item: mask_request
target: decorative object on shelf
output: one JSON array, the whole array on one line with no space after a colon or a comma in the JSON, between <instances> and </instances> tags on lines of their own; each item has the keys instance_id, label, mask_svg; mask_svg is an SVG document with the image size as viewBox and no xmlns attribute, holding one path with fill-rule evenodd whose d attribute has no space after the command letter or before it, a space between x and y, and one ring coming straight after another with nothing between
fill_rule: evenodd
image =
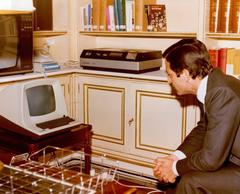
<instances>
[{"instance_id":1,"label":"decorative object on shelf","mask_svg":"<svg viewBox=\"0 0 240 194\"><path fill-rule=\"evenodd\" d=\"M161 5L156 4L154 5L145 5L145 11L147 15L148 23L148 31L153 31L166 32L167 30L166 12L166 10L165 5L161 4Z\"/></svg>"},{"instance_id":2,"label":"decorative object on shelf","mask_svg":"<svg viewBox=\"0 0 240 194\"><path fill-rule=\"evenodd\" d=\"M60 69L60 65L55 61L50 53L50 46L56 43L53 41L49 41L45 43L44 43L42 47L36 48L34 48L34 61L33 59L34 65L34 72L44 72L49 71L56 70Z\"/></svg>"}]
</instances>

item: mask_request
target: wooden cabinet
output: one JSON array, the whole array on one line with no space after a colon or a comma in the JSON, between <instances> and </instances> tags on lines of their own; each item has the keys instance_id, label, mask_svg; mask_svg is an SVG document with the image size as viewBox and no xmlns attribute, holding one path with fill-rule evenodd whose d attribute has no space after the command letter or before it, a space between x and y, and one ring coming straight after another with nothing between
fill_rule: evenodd
<instances>
[{"instance_id":1,"label":"wooden cabinet","mask_svg":"<svg viewBox=\"0 0 240 194\"><path fill-rule=\"evenodd\" d=\"M69 23L70 17L69 2L64 0L33 0L34 6L36 7L36 11L34 13L34 36L35 38L44 37L52 37L56 36L65 35L69 29Z\"/></svg>"},{"instance_id":2,"label":"wooden cabinet","mask_svg":"<svg viewBox=\"0 0 240 194\"><path fill-rule=\"evenodd\" d=\"M52 0L33 0L34 7L36 8L35 12L34 13L34 30L37 31L41 30L41 31L45 30L43 31L49 30L53 30L53 25L52 8Z\"/></svg>"},{"instance_id":3,"label":"wooden cabinet","mask_svg":"<svg viewBox=\"0 0 240 194\"><path fill-rule=\"evenodd\" d=\"M78 119L87 124L90 123L93 127L93 151L107 154L121 161L147 166L150 174L152 173L150 169L153 161L157 156L168 154L175 150L196 123L197 109L195 105L194 98L177 97L172 94L171 88L166 81L153 81L114 77L91 75L84 75L78 74L75 79L77 89L76 102Z\"/></svg>"}]
</instances>

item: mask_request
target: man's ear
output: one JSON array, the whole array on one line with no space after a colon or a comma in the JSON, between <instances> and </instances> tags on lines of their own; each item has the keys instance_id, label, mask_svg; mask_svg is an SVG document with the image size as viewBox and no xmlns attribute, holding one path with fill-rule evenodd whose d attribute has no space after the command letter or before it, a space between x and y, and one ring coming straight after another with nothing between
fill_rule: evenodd
<instances>
[{"instance_id":1,"label":"man's ear","mask_svg":"<svg viewBox=\"0 0 240 194\"><path fill-rule=\"evenodd\" d=\"M185 77L189 79L190 78L190 74L188 70L187 69L183 69L183 70L180 76L183 77Z\"/></svg>"}]
</instances>

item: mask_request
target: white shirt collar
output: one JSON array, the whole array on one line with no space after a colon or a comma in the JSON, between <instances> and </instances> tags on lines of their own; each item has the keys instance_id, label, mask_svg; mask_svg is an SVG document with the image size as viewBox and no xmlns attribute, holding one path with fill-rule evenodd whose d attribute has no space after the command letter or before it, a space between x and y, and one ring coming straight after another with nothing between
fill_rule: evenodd
<instances>
[{"instance_id":1,"label":"white shirt collar","mask_svg":"<svg viewBox=\"0 0 240 194\"><path fill-rule=\"evenodd\" d=\"M205 103L205 99L207 88L208 76L204 77L201 81L199 85L199 87L197 91L197 99L203 104Z\"/></svg>"}]
</instances>

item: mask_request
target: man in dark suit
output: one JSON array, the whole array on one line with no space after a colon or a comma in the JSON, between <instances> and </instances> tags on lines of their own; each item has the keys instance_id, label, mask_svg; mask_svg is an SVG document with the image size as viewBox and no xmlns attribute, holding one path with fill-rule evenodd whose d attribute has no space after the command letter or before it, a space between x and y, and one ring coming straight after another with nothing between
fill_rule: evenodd
<instances>
[{"instance_id":1,"label":"man in dark suit","mask_svg":"<svg viewBox=\"0 0 240 194\"><path fill-rule=\"evenodd\" d=\"M202 42L195 39L183 39L168 48L163 54L166 60L166 71L168 75L168 81L176 91L178 95L192 94L196 96L203 110L201 116L200 120L196 126L185 139L175 152L168 156L164 157L160 157L155 160L154 175L162 182L171 183L175 183L176 187L173 193L180 194L240 194L240 81L232 76L225 75L218 69L211 66L208 52L205 46ZM170 193L169 189L166 193Z\"/></svg>"}]
</instances>

